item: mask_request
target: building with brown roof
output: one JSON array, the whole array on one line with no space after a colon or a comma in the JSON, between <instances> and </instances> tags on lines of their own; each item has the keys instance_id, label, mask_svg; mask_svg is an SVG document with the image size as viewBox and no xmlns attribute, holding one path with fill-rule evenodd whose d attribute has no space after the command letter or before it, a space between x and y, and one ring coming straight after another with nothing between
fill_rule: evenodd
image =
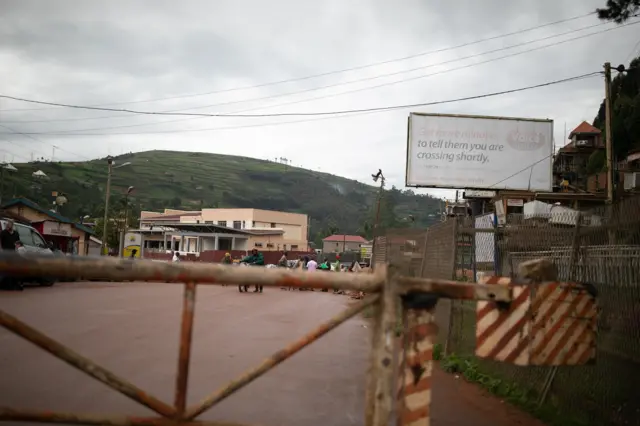
<instances>
[{"instance_id":1,"label":"building with brown roof","mask_svg":"<svg viewBox=\"0 0 640 426\"><path fill-rule=\"evenodd\" d=\"M554 158L553 166L554 186L560 187L563 190L574 189L570 192L587 191L588 176L587 167L589 159L593 153L600 150L604 152L605 147L602 136L601 131L588 123L584 121L569 133L569 142L557 152Z\"/></svg>"}]
</instances>

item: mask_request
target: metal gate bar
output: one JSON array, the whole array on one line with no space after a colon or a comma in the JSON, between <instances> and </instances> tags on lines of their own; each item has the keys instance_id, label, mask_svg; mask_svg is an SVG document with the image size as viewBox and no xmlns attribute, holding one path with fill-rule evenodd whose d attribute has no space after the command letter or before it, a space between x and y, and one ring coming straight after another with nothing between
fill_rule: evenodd
<instances>
[{"instance_id":1,"label":"metal gate bar","mask_svg":"<svg viewBox=\"0 0 640 426\"><path fill-rule=\"evenodd\" d=\"M432 350L436 327L433 323L433 309L439 297L484 301L484 308L511 315L514 294L520 294L533 283L513 283L510 279L494 278L500 286L397 276L394 268L379 268L375 274L332 274L293 272L280 269L236 268L227 266L195 263L175 264L100 258L91 259L73 258L31 257L27 259L15 254L0 253L0 273L27 276L78 277L118 281L133 280L168 282L180 282L185 285L174 408L166 404L6 313L0 310L0 325L30 341L48 352L143 405L161 414L164 418L63 413L46 411L20 410L0 406L0 421L31 421L74 424L106 424L116 426L194 425L221 426L238 426L233 423L192 421L199 415L374 303L379 307L374 326L372 360L367 393L365 419L367 426L388 426L395 403L399 406L399 425L429 425L430 385L429 375L432 368ZM188 376L195 310L196 288L198 284L226 284L323 288L363 291L370 294L364 301L350 307L245 373L192 407L186 407ZM398 372L395 339L397 300L401 295L403 299L405 318L405 349L400 356L402 382L400 395L394 395L394 375ZM527 327L522 341L531 342L546 338L546 330ZM596 308L594 295L588 310L570 320L582 323L591 321ZM588 345L595 341L595 329L587 328L589 336L577 336ZM584 291L581 285L569 283L546 283L569 289ZM535 317L537 302L529 303L528 316Z\"/></svg>"},{"instance_id":2,"label":"metal gate bar","mask_svg":"<svg viewBox=\"0 0 640 426\"><path fill-rule=\"evenodd\" d=\"M237 267L217 264L194 262L170 263L112 258L95 258L30 256L26 258L17 254L0 252L0 270L3 274L35 277L42 276L53 276L57 278L82 278L88 280L123 281L140 281L180 283L192 282L202 285L212 284L257 285L267 287L285 287L350 290L368 293L377 292L386 278L381 272L369 274L311 274L279 268L270 269L250 267Z\"/></svg>"},{"instance_id":3,"label":"metal gate bar","mask_svg":"<svg viewBox=\"0 0 640 426\"><path fill-rule=\"evenodd\" d=\"M0 325L34 344L49 353L106 385L139 403L164 416L170 417L175 415L177 410L111 372L47 336L0 309Z\"/></svg>"},{"instance_id":4,"label":"metal gate bar","mask_svg":"<svg viewBox=\"0 0 640 426\"><path fill-rule=\"evenodd\" d=\"M187 282L184 287L183 306L180 340L178 367L178 372L176 382L175 400L174 404L177 411L177 417L181 418L184 414L186 406L188 380L189 372L195 309L196 285L194 282Z\"/></svg>"},{"instance_id":5,"label":"metal gate bar","mask_svg":"<svg viewBox=\"0 0 640 426\"><path fill-rule=\"evenodd\" d=\"M298 352L341 324L366 308L379 300L379 295L375 295L348 308L328 321L322 324L290 345L275 353L265 360L258 366L245 372L237 379L230 382L225 386L219 390L203 399L200 403L188 409L184 419L191 420L201 414L235 392Z\"/></svg>"},{"instance_id":6,"label":"metal gate bar","mask_svg":"<svg viewBox=\"0 0 640 426\"><path fill-rule=\"evenodd\" d=\"M240 423L222 421L206 421L176 422L175 420L164 418L139 417L118 415L86 414L42 411L25 409L13 409L5 407L0 407L0 421L29 422L49 423L58 424L123 426L176 426L177 423L181 426L248 426Z\"/></svg>"}]
</instances>

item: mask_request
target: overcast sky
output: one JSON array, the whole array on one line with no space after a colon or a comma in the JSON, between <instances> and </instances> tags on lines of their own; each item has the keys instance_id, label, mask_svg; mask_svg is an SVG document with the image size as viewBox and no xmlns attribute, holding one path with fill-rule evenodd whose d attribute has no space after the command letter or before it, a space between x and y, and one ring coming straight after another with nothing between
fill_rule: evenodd
<instances>
[{"instance_id":1,"label":"overcast sky","mask_svg":"<svg viewBox=\"0 0 640 426\"><path fill-rule=\"evenodd\" d=\"M601 23L594 15L556 25L430 55L309 79L300 78L381 62L445 48L585 14L604 4L604 0L505 0L305 1L296 0L248 1L70 1L0 0L0 94L54 102L156 111L185 110L194 112L225 113L244 111L254 113L330 111L437 101L517 88L601 70L603 62L627 63L632 53L639 54L640 24L486 63L481 62L614 27L608 24L486 55L481 53ZM371 174L381 168L391 184L404 188L407 118L409 111L547 118L554 119L556 145L563 145L565 122L569 131L583 120L592 121L604 92L602 78L593 78L487 99L345 117L212 118L138 116L122 113L58 108L0 99L0 134L0 154L5 161L23 162L32 156L50 158L55 150L55 160L81 160L132 151L163 149L244 155L264 159L287 157L295 165L369 182ZM8 131L42 133L28 137ZM435 195L451 196L451 191L430 191ZM280 84L266 84L285 80L297 80Z\"/></svg>"}]
</instances>

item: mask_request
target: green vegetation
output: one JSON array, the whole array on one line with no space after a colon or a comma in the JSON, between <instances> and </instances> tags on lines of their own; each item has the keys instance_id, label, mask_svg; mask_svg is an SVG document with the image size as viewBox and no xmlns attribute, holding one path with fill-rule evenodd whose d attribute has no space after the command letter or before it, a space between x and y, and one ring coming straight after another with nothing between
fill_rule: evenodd
<instances>
[{"instance_id":1,"label":"green vegetation","mask_svg":"<svg viewBox=\"0 0 640 426\"><path fill-rule=\"evenodd\" d=\"M115 157L116 165L131 161L131 165L114 169L111 190L111 215L123 215L125 192L130 185L136 188L130 198L130 221L134 226L140 210L160 211L165 208L176 208L188 210L217 207L256 208L304 213L309 214L311 226L309 238L319 244L322 238L334 232L371 236L373 227L378 189L373 186L326 173L321 173L268 161L242 157L203 153L160 151L148 151ZM99 219L104 213L104 194L107 177L106 158L88 162L36 162L16 165L18 172L5 177L4 200L9 199L12 195L28 197L44 206L52 204L51 191L60 191L67 195L69 202L60 209L61 214L77 219L86 215ZM424 227L436 221L439 200L431 197L391 188L382 197L380 220L381 228L409 226ZM49 180L35 180L31 174L40 169L48 176ZM410 223L404 219L411 215L416 221Z\"/></svg>"},{"instance_id":2,"label":"green vegetation","mask_svg":"<svg viewBox=\"0 0 640 426\"><path fill-rule=\"evenodd\" d=\"M623 23L632 17L636 12L640 11L640 0L607 0L605 8L597 9L598 17L603 20L613 21L617 23Z\"/></svg>"},{"instance_id":3,"label":"green vegetation","mask_svg":"<svg viewBox=\"0 0 640 426\"><path fill-rule=\"evenodd\" d=\"M459 375L467 381L481 386L492 394L530 413L551 426L587 426L591 424L587 416L580 417L572 416L549 403L539 404L539 396L529 388L523 387L514 382L508 382L484 371L481 364L472 356L462 357L453 353L445 357L441 345L435 344L433 352L434 361L440 361L441 368L448 373Z\"/></svg>"},{"instance_id":4,"label":"green vegetation","mask_svg":"<svg viewBox=\"0 0 640 426\"><path fill-rule=\"evenodd\" d=\"M612 81L611 95L612 109L612 123L611 127L614 153L619 160L624 159L631 150L640 149L640 107L640 57L636 57L629 65L629 70L623 73L612 70L614 77ZM601 130L605 136L605 106L603 101L594 120L593 125Z\"/></svg>"}]
</instances>

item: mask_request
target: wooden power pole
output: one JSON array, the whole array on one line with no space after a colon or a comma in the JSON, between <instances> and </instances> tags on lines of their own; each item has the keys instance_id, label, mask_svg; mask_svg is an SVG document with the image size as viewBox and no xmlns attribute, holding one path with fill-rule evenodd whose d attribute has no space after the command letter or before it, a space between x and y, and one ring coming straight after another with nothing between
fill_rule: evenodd
<instances>
[{"instance_id":1,"label":"wooden power pole","mask_svg":"<svg viewBox=\"0 0 640 426\"><path fill-rule=\"evenodd\" d=\"M611 128L611 64L608 62L604 64L605 88L605 130L606 146L605 144L606 154L607 180L607 202L611 204L613 201L614 190L613 186L614 178L613 155L612 133Z\"/></svg>"}]
</instances>

